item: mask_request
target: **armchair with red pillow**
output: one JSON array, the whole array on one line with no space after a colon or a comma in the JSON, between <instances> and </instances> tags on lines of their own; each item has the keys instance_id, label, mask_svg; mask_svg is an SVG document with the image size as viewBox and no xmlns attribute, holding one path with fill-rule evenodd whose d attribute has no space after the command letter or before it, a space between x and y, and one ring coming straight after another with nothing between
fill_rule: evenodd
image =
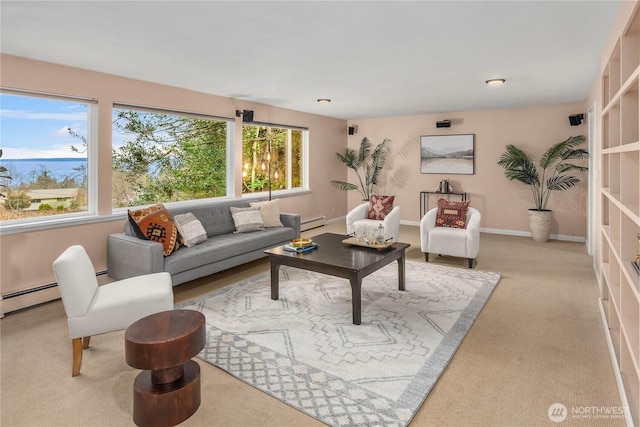
<instances>
[{"instance_id":1,"label":"armchair with red pillow","mask_svg":"<svg viewBox=\"0 0 640 427\"><path fill-rule=\"evenodd\" d=\"M384 228L385 240L390 239L398 242L400 223L400 206L396 203L395 196L381 195L372 195L369 201L364 202L357 206L347 214L346 219L347 233L352 234L356 232L366 230L366 234L372 235L381 223Z\"/></svg>"},{"instance_id":2,"label":"armchair with red pillow","mask_svg":"<svg viewBox=\"0 0 640 427\"><path fill-rule=\"evenodd\" d=\"M438 207L429 210L420 221L421 250L425 255L425 261L429 262L429 253L435 253L441 255L466 258L468 262L468 267L473 268L474 261L479 252L480 227L481 215L479 211L469 206L469 201L459 202L451 201L441 198L438 202Z\"/></svg>"}]
</instances>

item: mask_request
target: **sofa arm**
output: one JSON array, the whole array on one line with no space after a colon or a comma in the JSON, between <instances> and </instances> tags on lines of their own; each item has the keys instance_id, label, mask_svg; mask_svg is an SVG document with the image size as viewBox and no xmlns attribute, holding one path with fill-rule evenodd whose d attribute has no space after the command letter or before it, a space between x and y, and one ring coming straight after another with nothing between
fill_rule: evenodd
<instances>
[{"instance_id":1,"label":"sofa arm","mask_svg":"<svg viewBox=\"0 0 640 427\"><path fill-rule=\"evenodd\" d=\"M112 234L107 237L107 275L118 280L152 273L164 272L164 262L163 247L161 243L141 239L137 237L127 235L123 233Z\"/></svg>"},{"instance_id":2,"label":"sofa arm","mask_svg":"<svg viewBox=\"0 0 640 427\"><path fill-rule=\"evenodd\" d=\"M296 238L300 237L301 233L301 218L299 214L287 213L280 213L280 219L284 227L288 227L294 229L294 233Z\"/></svg>"}]
</instances>

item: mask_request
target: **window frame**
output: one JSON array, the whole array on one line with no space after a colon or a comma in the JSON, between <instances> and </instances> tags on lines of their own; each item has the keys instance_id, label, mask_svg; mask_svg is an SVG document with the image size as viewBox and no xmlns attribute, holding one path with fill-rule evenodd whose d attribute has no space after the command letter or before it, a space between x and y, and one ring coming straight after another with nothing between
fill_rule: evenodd
<instances>
[{"instance_id":1,"label":"window frame","mask_svg":"<svg viewBox=\"0 0 640 427\"><path fill-rule=\"evenodd\" d=\"M100 104L98 99L87 97L49 93L35 90L28 90L0 87L0 93L10 95L27 96L79 103L84 103L87 107L87 203L87 211L0 222L0 236L33 231L38 231L96 223L109 222L126 218L129 207L114 208L110 202L107 213L99 213L98 158L99 152L98 137L99 107L110 109L109 115L112 119L114 110L124 108L147 112L185 115L191 117L225 121L227 142L226 151L226 195L222 196L164 203L168 207L195 207L217 201L240 199L246 200L267 198L268 191L243 194L241 186L236 188L238 182L242 182L242 158L243 140L236 135L244 125L265 126L287 129L289 134L291 130L302 130L302 161L301 186L292 188L292 147L289 142L287 149L287 189L272 191L272 198L281 198L310 193L309 170L309 148L310 132L308 127L262 122L243 123L235 118L175 109L151 107L138 104L113 101L106 107L104 103ZM109 145L113 148L113 135Z\"/></svg>"},{"instance_id":2,"label":"window frame","mask_svg":"<svg viewBox=\"0 0 640 427\"><path fill-rule=\"evenodd\" d=\"M271 190L271 199L287 197L303 194L310 192L309 185L309 129L306 127L265 122L255 122L242 122L240 126L263 126L283 129L287 129L287 188L279 190ZM293 130L301 130L302 170L301 178L302 182L299 187L292 187L292 153L291 134ZM269 191L243 193L241 188L240 198L245 199L263 199L269 197ZM244 142L241 137L240 146L240 169L237 175L242 181L242 167L244 160L242 157Z\"/></svg>"},{"instance_id":3,"label":"window frame","mask_svg":"<svg viewBox=\"0 0 640 427\"><path fill-rule=\"evenodd\" d=\"M83 212L78 212L50 215L25 219L17 219L0 222L0 235L39 230L68 225L74 225L88 218L95 218L98 212L97 205L97 154L97 144L98 100L94 98L57 94L39 91L0 87L0 94L44 99L85 104L87 109L87 133L86 137L87 161L87 210Z\"/></svg>"},{"instance_id":4,"label":"window frame","mask_svg":"<svg viewBox=\"0 0 640 427\"><path fill-rule=\"evenodd\" d=\"M226 187L224 196L211 197L199 199L192 199L179 201L161 202L167 207L196 207L217 200L222 200L233 198L234 190L234 165L233 160L235 133L235 120L234 118L183 110L144 106L139 104L118 102L114 101L111 107L111 116L113 121L114 111L124 109L149 113L173 115L177 115L194 118L222 121L226 123L226 129L225 182ZM125 207L115 207L111 203L111 212L114 214L122 214L133 208L141 208L150 205L148 204ZM113 151L113 135L112 133L111 148Z\"/></svg>"}]
</instances>

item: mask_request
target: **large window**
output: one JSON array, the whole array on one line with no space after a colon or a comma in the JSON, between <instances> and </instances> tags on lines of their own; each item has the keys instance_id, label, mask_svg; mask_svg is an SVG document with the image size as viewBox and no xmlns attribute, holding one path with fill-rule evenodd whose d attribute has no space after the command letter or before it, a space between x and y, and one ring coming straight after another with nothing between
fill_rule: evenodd
<instances>
[{"instance_id":1,"label":"large window","mask_svg":"<svg viewBox=\"0 0 640 427\"><path fill-rule=\"evenodd\" d=\"M242 190L243 194L262 192L269 192L294 189L304 187L304 150L307 130L259 125L243 125L243 164L242 179L243 183Z\"/></svg>"},{"instance_id":2,"label":"large window","mask_svg":"<svg viewBox=\"0 0 640 427\"><path fill-rule=\"evenodd\" d=\"M162 202L170 202L227 196L227 149L230 138L229 121L215 118L160 111L153 111L121 106L113 109L113 160L112 191L114 208L133 206Z\"/></svg>"},{"instance_id":3,"label":"large window","mask_svg":"<svg viewBox=\"0 0 640 427\"><path fill-rule=\"evenodd\" d=\"M112 111L112 208L116 209L157 203L177 202L219 197L237 197L234 191L234 177L242 176L242 194L262 197L268 192L280 193L307 188L305 180L308 131L304 129L245 123L242 127L242 171L234 171L232 145L236 123L233 119L115 104ZM97 191L110 183L97 183L96 165L105 163L97 158L97 101L2 89L0 98L0 232L38 222L47 227L46 220L92 216L97 213Z\"/></svg>"},{"instance_id":4,"label":"large window","mask_svg":"<svg viewBox=\"0 0 640 427\"><path fill-rule=\"evenodd\" d=\"M0 95L0 153L0 221L38 221L61 215L86 214L89 209L89 180L88 145L89 113L94 103L90 100L82 100L4 91Z\"/></svg>"}]
</instances>

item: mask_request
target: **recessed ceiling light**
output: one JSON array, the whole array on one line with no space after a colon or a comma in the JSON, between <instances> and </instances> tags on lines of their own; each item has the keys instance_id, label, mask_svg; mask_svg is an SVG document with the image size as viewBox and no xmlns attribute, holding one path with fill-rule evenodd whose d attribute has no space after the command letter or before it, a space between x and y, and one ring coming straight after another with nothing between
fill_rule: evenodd
<instances>
[{"instance_id":1,"label":"recessed ceiling light","mask_svg":"<svg viewBox=\"0 0 640 427\"><path fill-rule=\"evenodd\" d=\"M505 83L505 79L488 79L490 80L486 80L486 84L487 84L491 86L497 86L501 85Z\"/></svg>"},{"instance_id":2,"label":"recessed ceiling light","mask_svg":"<svg viewBox=\"0 0 640 427\"><path fill-rule=\"evenodd\" d=\"M331 102L331 100L327 98L320 98L322 99L317 99L317 102L323 104L327 104Z\"/></svg>"}]
</instances>

